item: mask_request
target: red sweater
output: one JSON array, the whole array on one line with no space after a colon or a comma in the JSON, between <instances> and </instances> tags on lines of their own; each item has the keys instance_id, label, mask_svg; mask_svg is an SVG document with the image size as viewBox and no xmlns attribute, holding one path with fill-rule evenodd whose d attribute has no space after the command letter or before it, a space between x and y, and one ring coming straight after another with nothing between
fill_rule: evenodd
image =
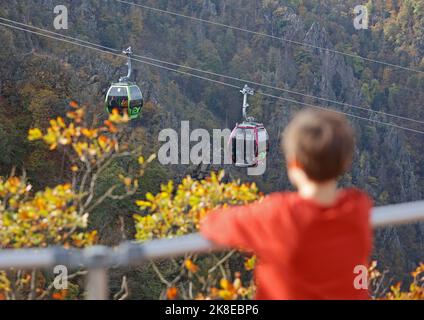
<instances>
[{"instance_id":1,"label":"red sweater","mask_svg":"<svg viewBox=\"0 0 424 320\"><path fill-rule=\"evenodd\" d=\"M370 210L372 202L367 195L357 189L347 189L342 191L334 205L326 207L311 200L302 199L297 193L276 193L266 197L263 201L246 206L229 208L213 212L202 222L201 231L205 237L218 244L252 251L258 255L258 263L255 273L257 288L256 299L367 299L369 291L354 289L355 266L360 265L367 266L372 244L372 231L370 225Z\"/></svg>"}]
</instances>

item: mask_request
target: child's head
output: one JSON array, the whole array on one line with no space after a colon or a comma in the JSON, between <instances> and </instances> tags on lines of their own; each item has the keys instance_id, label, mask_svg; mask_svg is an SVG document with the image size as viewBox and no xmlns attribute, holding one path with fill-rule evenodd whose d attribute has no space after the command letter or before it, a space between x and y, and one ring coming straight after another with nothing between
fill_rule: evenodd
<instances>
[{"instance_id":1,"label":"child's head","mask_svg":"<svg viewBox=\"0 0 424 320\"><path fill-rule=\"evenodd\" d=\"M286 158L289 177L292 183L297 187L306 181L312 182L320 184L336 180L341 175L351 166L352 159L355 141L353 129L349 124L346 118L340 114L334 112L321 110L309 109L299 113L291 122L286 129L283 135L283 141L282 145Z\"/></svg>"}]
</instances>

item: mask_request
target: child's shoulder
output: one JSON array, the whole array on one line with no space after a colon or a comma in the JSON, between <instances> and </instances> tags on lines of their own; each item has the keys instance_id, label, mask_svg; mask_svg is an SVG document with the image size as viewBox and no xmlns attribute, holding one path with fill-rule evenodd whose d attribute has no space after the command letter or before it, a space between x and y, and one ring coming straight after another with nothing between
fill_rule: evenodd
<instances>
[{"instance_id":1,"label":"child's shoulder","mask_svg":"<svg viewBox=\"0 0 424 320\"><path fill-rule=\"evenodd\" d=\"M284 202L291 199L295 199L298 197L298 193L297 192L283 191L278 191L269 194L265 196L264 201L277 202Z\"/></svg>"},{"instance_id":2,"label":"child's shoulder","mask_svg":"<svg viewBox=\"0 0 424 320\"><path fill-rule=\"evenodd\" d=\"M268 204L274 206L281 209L285 207L289 207L308 204L321 206L316 203L316 202L302 198L297 192L283 191L278 191L280 192L275 192L268 195L262 200ZM339 195L337 200L332 207L334 206L336 207L345 203L349 203L359 205L363 205L366 207L370 207L373 205L373 201L371 197L364 191L354 187L339 189Z\"/></svg>"},{"instance_id":3,"label":"child's shoulder","mask_svg":"<svg viewBox=\"0 0 424 320\"><path fill-rule=\"evenodd\" d=\"M290 211L290 207L291 208L297 203L300 198L297 192L284 191L280 191L278 192L274 192L270 194L267 195L263 200L266 204L272 208L274 210L269 210L275 213L280 214L281 212Z\"/></svg>"},{"instance_id":4,"label":"child's shoulder","mask_svg":"<svg viewBox=\"0 0 424 320\"><path fill-rule=\"evenodd\" d=\"M340 190L341 196L342 197L344 196L345 200L348 201L358 201L362 203L364 203L372 207L373 201L369 194L365 191L357 188L351 187L352 188L348 188L342 189Z\"/></svg>"},{"instance_id":5,"label":"child's shoulder","mask_svg":"<svg viewBox=\"0 0 424 320\"><path fill-rule=\"evenodd\" d=\"M275 205L280 205L279 208L286 206L291 207L295 206L295 207L307 205L309 204L315 206L323 206L311 200L303 199L297 192L283 191L272 193L266 196L264 200ZM373 205L373 201L366 191L361 190L353 187L341 189L339 191L339 195L336 202L330 207L336 207L345 203L349 203L359 205L363 205L366 207L370 207Z\"/></svg>"}]
</instances>

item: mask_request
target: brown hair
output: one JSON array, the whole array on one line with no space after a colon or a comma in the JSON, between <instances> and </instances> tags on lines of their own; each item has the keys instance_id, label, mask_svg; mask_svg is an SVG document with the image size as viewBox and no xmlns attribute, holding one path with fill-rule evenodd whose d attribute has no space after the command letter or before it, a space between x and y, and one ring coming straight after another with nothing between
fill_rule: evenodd
<instances>
[{"instance_id":1,"label":"brown hair","mask_svg":"<svg viewBox=\"0 0 424 320\"><path fill-rule=\"evenodd\" d=\"M306 173L309 179L319 182L325 182L337 178L345 172L351 165L355 141L353 129L349 124L346 118L340 114L334 112L321 110L309 109L299 113L288 126L283 134L283 141L282 146L287 159L296 161Z\"/></svg>"}]
</instances>

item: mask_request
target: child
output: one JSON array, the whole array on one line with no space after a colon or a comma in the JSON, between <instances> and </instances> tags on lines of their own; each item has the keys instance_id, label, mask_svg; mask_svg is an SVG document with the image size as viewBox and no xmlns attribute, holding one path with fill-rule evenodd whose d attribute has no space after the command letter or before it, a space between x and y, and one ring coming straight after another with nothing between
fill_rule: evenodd
<instances>
[{"instance_id":1,"label":"child","mask_svg":"<svg viewBox=\"0 0 424 320\"><path fill-rule=\"evenodd\" d=\"M354 146L354 134L346 119L338 114L328 111L306 110L297 115L284 132L282 147L286 158L289 180L297 188L297 192L282 192L269 195L262 201L250 205L219 210L210 214L201 224L201 231L204 236L219 245L244 249L254 252L258 257L258 264L255 273L257 288L256 299L368 299L368 290L355 288L354 280L358 275L353 272L356 266L368 266L368 259L371 251L372 233L369 220L372 203L367 194L355 189L337 189L337 180L351 165Z\"/></svg>"}]
</instances>

